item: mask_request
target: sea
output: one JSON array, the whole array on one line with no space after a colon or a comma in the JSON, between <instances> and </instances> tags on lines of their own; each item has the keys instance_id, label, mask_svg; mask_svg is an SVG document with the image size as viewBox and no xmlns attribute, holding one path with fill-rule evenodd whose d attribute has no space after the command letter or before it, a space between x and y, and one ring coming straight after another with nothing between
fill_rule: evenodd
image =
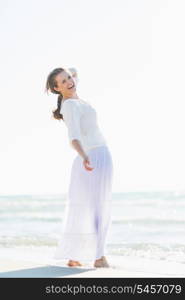
<instances>
[{"instance_id":1,"label":"sea","mask_svg":"<svg viewBox=\"0 0 185 300\"><path fill-rule=\"evenodd\" d=\"M153 192L132 192L112 193L112 222L108 234L106 248L107 254L118 258L122 256L126 257L145 258L155 260L185 264L185 192L169 191L155 191ZM66 193L57 195L0 195L0 254L1 258L5 257L27 259L42 261L52 257L58 241L60 237L60 231L67 199Z\"/></svg>"}]
</instances>

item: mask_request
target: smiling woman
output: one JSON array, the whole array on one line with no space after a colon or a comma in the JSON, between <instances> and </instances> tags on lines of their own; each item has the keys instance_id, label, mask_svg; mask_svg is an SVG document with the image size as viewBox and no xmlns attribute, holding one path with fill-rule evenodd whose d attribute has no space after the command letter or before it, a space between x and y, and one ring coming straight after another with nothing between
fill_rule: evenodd
<instances>
[{"instance_id":1,"label":"smiling woman","mask_svg":"<svg viewBox=\"0 0 185 300\"><path fill-rule=\"evenodd\" d=\"M96 110L90 104L79 98L76 91L77 77L77 72L73 70L59 68L53 70L47 78L46 89L54 93L59 94L57 110L53 113L56 119L62 119L67 127L70 144L78 153L73 162L71 172L70 184L67 196L68 198L63 225L62 236L55 253L54 258L56 259L69 258L68 266L82 266L78 260L88 260L95 259L94 267L109 267L105 257L105 244L107 234L111 220L111 200L113 169L113 164L111 154L108 147L107 142L98 126ZM92 162L93 167L89 166Z\"/></svg>"},{"instance_id":2,"label":"smiling woman","mask_svg":"<svg viewBox=\"0 0 185 300\"><path fill-rule=\"evenodd\" d=\"M46 89L47 93L49 91L55 94L58 94L57 109L53 111L53 117L58 120L63 120L63 117L60 112L62 99L70 97L70 96L73 97L72 93L76 90L77 82L78 84L77 70L74 68L70 68L66 69L62 68L56 68L48 75L46 85ZM68 91L70 90L70 93L66 92Z\"/></svg>"}]
</instances>

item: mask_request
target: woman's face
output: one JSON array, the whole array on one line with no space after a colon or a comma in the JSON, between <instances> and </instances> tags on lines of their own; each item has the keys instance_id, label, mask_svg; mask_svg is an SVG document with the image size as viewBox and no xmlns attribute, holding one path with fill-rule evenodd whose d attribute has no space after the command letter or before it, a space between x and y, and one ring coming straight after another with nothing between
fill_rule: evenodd
<instances>
[{"instance_id":1,"label":"woman's face","mask_svg":"<svg viewBox=\"0 0 185 300\"><path fill-rule=\"evenodd\" d=\"M73 77L71 72L68 70L64 70L66 71L63 71L56 76L55 79L57 83L57 87L55 87L55 90L59 92L64 96L62 97L69 97L73 95L76 91L76 82Z\"/></svg>"}]
</instances>

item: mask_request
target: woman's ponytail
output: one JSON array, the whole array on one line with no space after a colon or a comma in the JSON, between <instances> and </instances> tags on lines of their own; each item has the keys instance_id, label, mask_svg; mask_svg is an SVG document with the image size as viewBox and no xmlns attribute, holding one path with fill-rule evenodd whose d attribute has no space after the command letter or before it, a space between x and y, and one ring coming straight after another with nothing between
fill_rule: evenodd
<instances>
[{"instance_id":1,"label":"woman's ponytail","mask_svg":"<svg viewBox=\"0 0 185 300\"><path fill-rule=\"evenodd\" d=\"M62 101L63 97L62 94L61 94L53 88L57 86L57 84L55 79L56 75L57 75L63 71L65 70L62 68L56 68L48 75L46 83L46 91L47 93L49 89L51 93L58 94L59 94L57 101L57 109L53 111L53 117L58 120L63 120L63 115L60 113Z\"/></svg>"}]
</instances>

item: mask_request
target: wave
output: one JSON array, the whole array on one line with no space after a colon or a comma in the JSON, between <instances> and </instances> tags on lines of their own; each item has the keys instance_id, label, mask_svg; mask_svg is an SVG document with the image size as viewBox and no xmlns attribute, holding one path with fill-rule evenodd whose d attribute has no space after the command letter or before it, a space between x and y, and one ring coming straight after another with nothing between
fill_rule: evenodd
<instances>
[{"instance_id":1,"label":"wave","mask_svg":"<svg viewBox=\"0 0 185 300\"><path fill-rule=\"evenodd\" d=\"M44 213L40 214L41 213L26 213L20 212L22 213L17 213L13 215L9 213L8 213L1 215L1 222L5 223L6 222L23 222L34 222L50 222L55 223L62 222L63 218L63 213L56 213L52 214L48 213L48 214ZM157 217L151 218L153 217L147 218L143 217L139 218L128 217L122 218L114 218L114 215L112 218L112 223L116 225L117 224L138 224L159 225L157 226L166 225L185 225L185 219L183 218L168 218L168 216L164 217Z\"/></svg>"},{"instance_id":2,"label":"wave","mask_svg":"<svg viewBox=\"0 0 185 300\"><path fill-rule=\"evenodd\" d=\"M161 226L162 225L185 225L185 219L177 219L157 218L137 218L139 219L133 218L126 218L124 219L113 219L112 223L115 224L129 224L127 223L136 224L147 224L152 225L152 224Z\"/></svg>"},{"instance_id":3,"label":"wave","mask_svg":"<svg viewBox=\"0 0 185 300\"><path fill-rule=\"evenodd\" d=\"M177 262L185 264L185 244L180 243L172 244L164 243L166 244L152 243L143 242L133 243L123 243L107 243L107 254L110 255L123 256L143 258L162 260L173 262ZM57 246L57 238L48 238L40 237L35 238L31 237L23 236L19 238L15 237L9 238L4 238L6 237L0 239L0 245L1 249L8 249L6 248L13 249L21 249L25 248L32 249L38 249L42 247L53 248Z\"/></svg>"},{"instance_id":4,"label":"wave","mask_svg":"<svg viewBox=\"0 0 185 300\"><path fill-rule=\"evenodd\" d=\"M131 256L143 258L156 259L169 261L174 262L179 262L185 264L185 244L172 244L144 243L125 243L123 244L109 244L107 245L109 254L123 256L121 255L127 256Z\"/></svg>"},{"instance_id":5,"label":"wave","mask_svg":"<svg viewBox=\"0 0 185 300\"><path fill-rule=\"evenodd\" d=\"M0 240L0 247L4 248L9 247L31 246L32 247L47 246L49 247L58 245L57 244L57 239L51 239L53 238L47 239L48 238L37 237L33 238L33 237L22 236L22 237L1 237Z\"/></svg>"}]
</instances>

